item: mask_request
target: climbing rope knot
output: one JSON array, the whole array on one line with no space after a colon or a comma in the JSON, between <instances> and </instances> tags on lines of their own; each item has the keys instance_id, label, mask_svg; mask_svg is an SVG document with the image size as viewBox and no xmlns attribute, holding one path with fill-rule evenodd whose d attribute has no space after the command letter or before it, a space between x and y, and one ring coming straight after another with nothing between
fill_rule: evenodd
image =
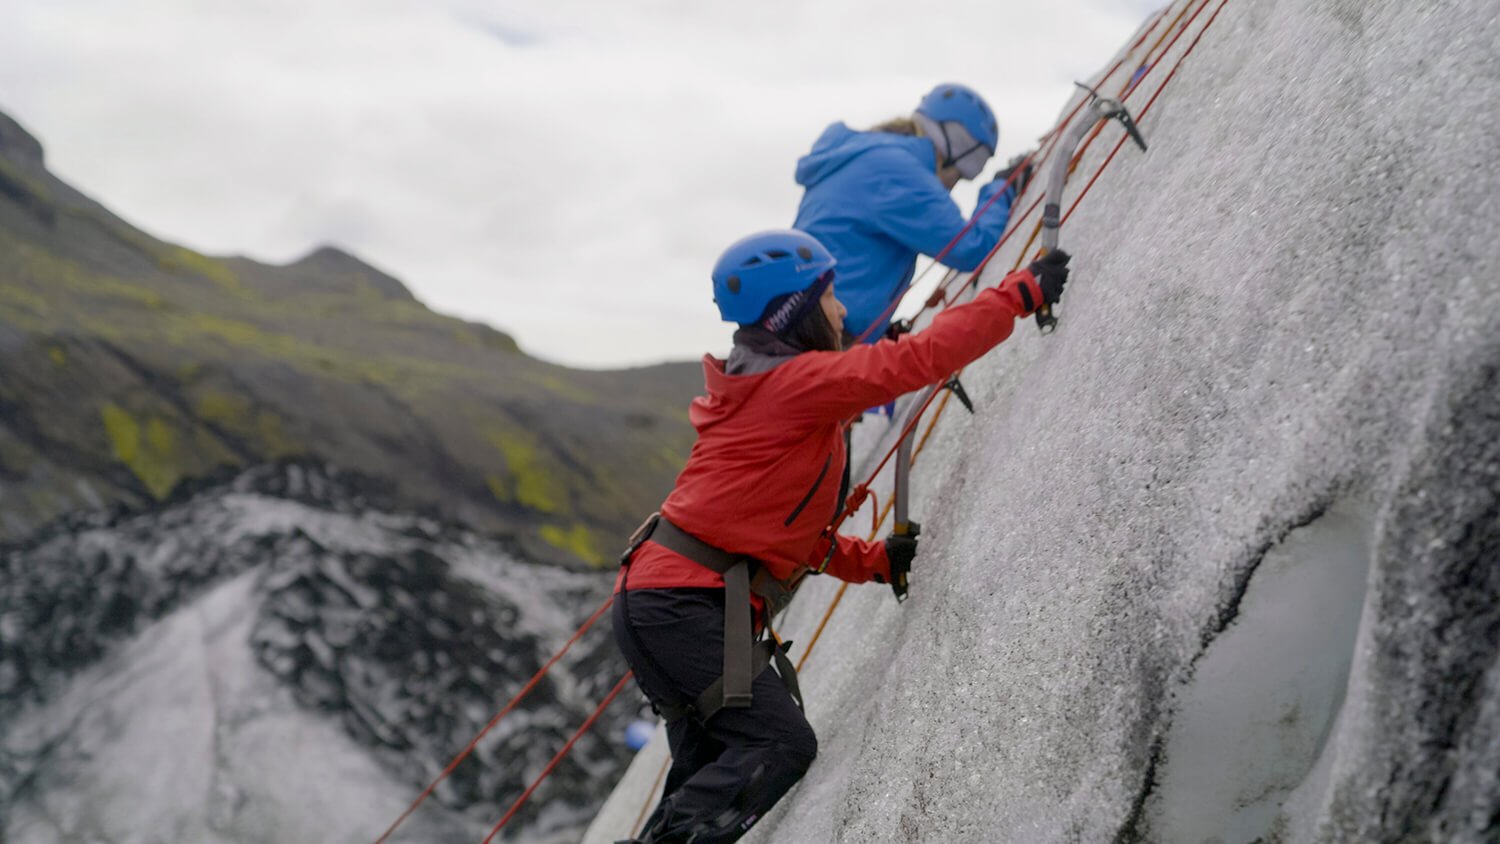
<instances>
[{"instance_id":1,"label":"climbing rope knot","mask_svg":"<svg viewBox=\"0 0 1500 844\"><path fill-rule=\"evenodd\" d=\"M845 508L838 521L842 521L854 515L873 494L870 490L870 481L866 481L853 486L847 498Z\"/></svg>"}]
</instances>

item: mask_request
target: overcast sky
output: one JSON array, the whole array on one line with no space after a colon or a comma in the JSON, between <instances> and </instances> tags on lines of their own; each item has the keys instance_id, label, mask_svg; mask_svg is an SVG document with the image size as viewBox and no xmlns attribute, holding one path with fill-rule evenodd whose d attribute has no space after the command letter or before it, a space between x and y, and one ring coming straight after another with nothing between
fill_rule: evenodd
<instances>
[{"instance_id":1,"label":"overcast sky","mask_svg":"<svg viewBox=\"0 0 1500 844\"><path fill-rule=\"evenodd\" d=\"M729 334L710 301L709 269L723 246L752 231L790 225L799 197L792 167L827 123L841 119L858 128L909 112L923 93L941 80L967 83L987 97L1002 123L999 162L1030 147L1057 117L1074 79L1101 70L1161 0L963 0L956 2L605 0L5 0L0 6L0 106L43 140L52 170L144 230L205 252L284 263L331 242L398 276L434 309L487 322L514 335L529 354L572 365L610 368L727 351ZM974 187L954 191L967 214Z\"/></svg>"}]
</instances>

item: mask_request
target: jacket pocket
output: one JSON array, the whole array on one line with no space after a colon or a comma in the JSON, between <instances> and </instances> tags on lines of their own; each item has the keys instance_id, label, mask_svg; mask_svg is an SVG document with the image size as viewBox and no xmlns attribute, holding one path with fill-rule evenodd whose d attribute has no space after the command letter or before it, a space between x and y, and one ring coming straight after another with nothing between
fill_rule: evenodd
<instances>
[{"instance_id":1,"label":"jacket pocket","mask_svg":"<svg viewBox=\"0 0 1500 844\"><path fill-rule=\"evenodd\" d=\"M820 487L831 465L833 455L831 454L825 458L825 462L817 478L809 491L784 522L784 526L790 526L807 506L810 502Z\"/></svg>"}]
</instances>

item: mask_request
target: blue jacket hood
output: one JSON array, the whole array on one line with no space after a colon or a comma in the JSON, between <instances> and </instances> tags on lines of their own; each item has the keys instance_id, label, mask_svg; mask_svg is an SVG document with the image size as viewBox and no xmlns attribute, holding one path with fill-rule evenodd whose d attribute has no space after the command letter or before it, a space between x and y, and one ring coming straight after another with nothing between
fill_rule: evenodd
<instances>
[{"instance_id":1,"label":"blue jacket hood","mask_svg":"<svg viewBox=\"0 0 1500 844\"><path fill-rule=\"evenodd\" d=\"M857 337L868 332L873 339L884 329L891 303L899 299L912 279L918 254L943 255L943 264L964 271L975 270L1006 229L1014 191L998 196L1006 184L992 181L980 188L979 204L987 209L970 227L937 174L934 147L927 138L882 132L857 132L838 122L825 129L809 154L799 159L794 178L805 189L793 227L814 236L837 259L835 287L848 312L844 328Z\"/></svg>"},{"instance_id":2,"label":"blue jacket hood","mask_svg":"<svg viewBox=\"0 0 1500 844\"><path fill-rule=\"evenodd\" d=\"M890 148L907 150L928 171L936 173L936 154L932 142L927 138L874 131L858 132L841 122L835 122L827 127L814 144L812 150L798 160L795 173L795 181L806 188L817 185L856 157L872 149Z\"/></svg>"}]
</instances>

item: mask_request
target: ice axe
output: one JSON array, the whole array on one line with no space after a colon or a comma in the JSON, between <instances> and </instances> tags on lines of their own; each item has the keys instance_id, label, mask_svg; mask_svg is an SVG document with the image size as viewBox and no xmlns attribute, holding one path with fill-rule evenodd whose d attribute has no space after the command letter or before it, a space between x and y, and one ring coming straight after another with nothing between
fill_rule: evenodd
<instances>
[{"instance_id":1,"label":"ice axe","mask_svg":"<svg viewBox=\"0 0 1500 844\"><path fill-rule=\"evenodd\" d=\"M909 511L909 478L913 452L912 438L915 433L915 420L935 392L941 389L948 389L970 413L974 413L974 405L956 374L945 382L931 386L918 396L910 406L908 416L902 420L899 430L903 433L897 448L892 498L894 521L892 535L916 537L920 532L920 524L910 519ZM904 574L898 582L893 582L898 601L904 601L907 591L907 585Z\"/></svg>"},{"instance_id":2,"label":"ice axe","mask_svg":"<svg viewBox=\"0 0 1500 844\"><path fill-rule=\"evenodd\" d=\"M1054 158L1047 180L1042 225L1041 249L1043 255L1057 248L1061 221L1061 207L1064 187L1076 148L1084 136L1099 122L1114 119L1119 120L1131 139L1135 141L1143 151L1147 151L1147 144L1130 113L1120 101L1102 95L1095 89L1080 82L1074 83L1090 95L1090 109L1071 124L1053 154ZM1048 334L1055 330L1058 320L1052 313L1050 305L1044 304L1036 311L1036 320L1041 333Z\"/></svg>"},{"instance_id":3,"label":"ice axe","mask_svg":"<svg viewBox=\"0 0 1500 844\"><path fill-rule=\"evenodd\" d=\"M906 434L900 441L897 450L893 494L893 510L894 520L892 535L916 537L920 532L920 525L910 519L908 507L909 495L909 473L912 456L912 437ZM899 603L905 600L908 586L904 574L892 583ZM914 414L921 405L914 405Z\"/></svg>"}]
</instances>

